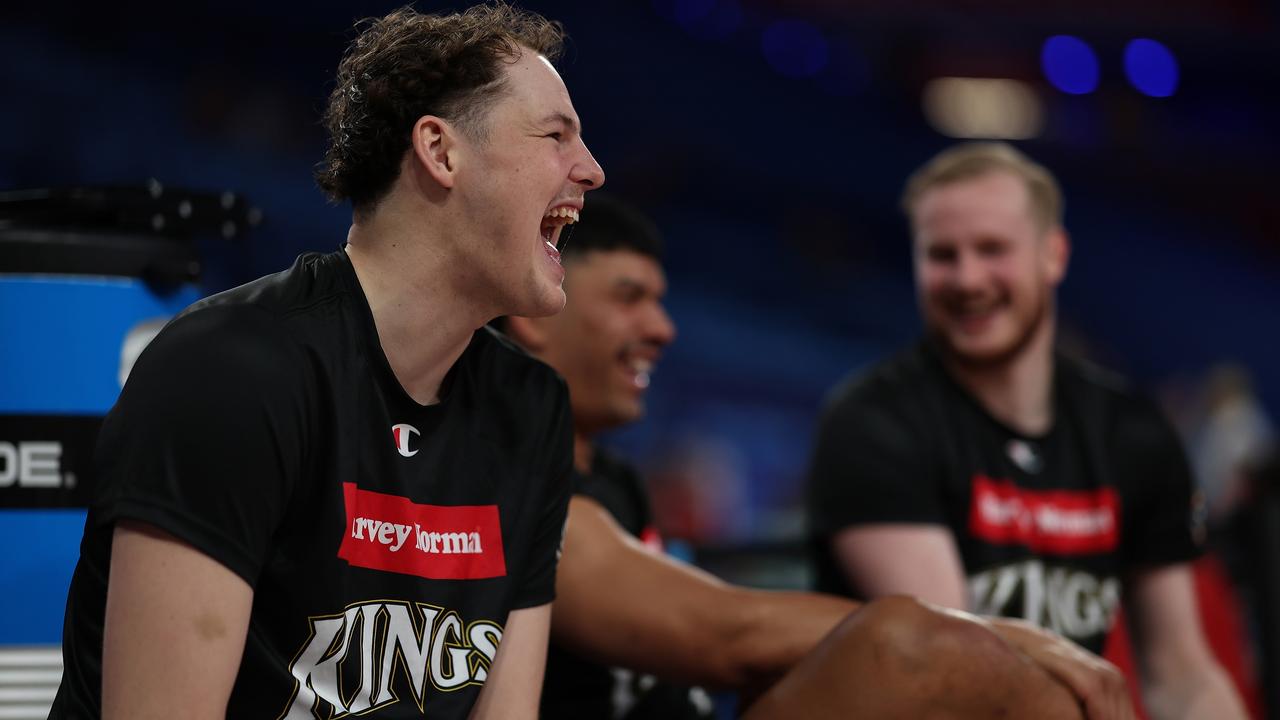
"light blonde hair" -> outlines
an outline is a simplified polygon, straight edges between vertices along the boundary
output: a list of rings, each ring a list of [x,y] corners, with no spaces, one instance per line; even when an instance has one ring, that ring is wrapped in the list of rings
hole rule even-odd
[[[978,142],[956,145],[936,155],[908,178],[902,199],[902,208],[914,225],[913,211],[922,196],[931,189],[995,172],[1009,172],[1022,180],[1027,190],[1032,216],[1042,230],[1061,226],[1063,221],[1063,200],[1060,186],[1049,171],[1009,144],[1001,142]]]

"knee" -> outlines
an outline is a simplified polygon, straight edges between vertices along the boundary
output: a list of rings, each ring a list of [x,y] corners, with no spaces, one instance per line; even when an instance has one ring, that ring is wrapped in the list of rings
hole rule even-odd
[[[902,670],[917,672],[926,668],[955,668],[972,667],[976,672],[981,664],[957,661],[963,658],[985,657],[994,654],[1012,657],[1012,652],[1004,642],[979,623],[928,605],[912,597],[892,596],[870,602],[849,619],[850,631],[860,636],[880,661]]]

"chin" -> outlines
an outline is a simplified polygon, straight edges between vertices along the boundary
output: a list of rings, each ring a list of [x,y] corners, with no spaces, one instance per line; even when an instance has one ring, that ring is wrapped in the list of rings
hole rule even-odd
[[[988,366],[1001,364],[1015,357],[1025,344],[1019,341],[1017,336],[1007,333],[988,333],[986,337],[976,337],[966,336],[960,333],[935,332],[934,336],[941,339],[941,344],[949,355],[955,360],[969,366]]]
[[[644,406],[642,402],[637,402],[633,403],[619,403],[615,405],[611,414],[614,421],[613,425],[616,427],[627,425],[639,421],[644,415]]]
[[[999,364],[1005,361],[1013,354],[1009,346],[989,347],[974,347],[958,346],[952,343],[948,343],[949,354],[955,359],[963,364],[973,366],[985,366]]]
[[[527,317],[544,317],[554,315],[562,311],[566,304],[567,298],[562,288],[556,287],[542,290],[536,297],[521,304],[525,306],[518,312],[510,313]]]

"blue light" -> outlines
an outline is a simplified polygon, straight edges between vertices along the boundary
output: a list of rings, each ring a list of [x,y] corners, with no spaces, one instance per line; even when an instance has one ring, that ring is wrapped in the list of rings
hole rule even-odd
[[[798,78],[812,77],[817,74],[828,64],[829,50],[827,42],[820,31],[814,26],[806,22],[797,20],[785,20],[773,23],[764,30],[762,41],[762,48],[767,61],[781,75]]]
[[[1125,49],[1124,56],[1125,71],[1130,83],[1140,92],[1151,97],[1170,97],[1176,90],[1179,77],[1179,71],[1176,59],[1170,50],[1162,44],[1155,40],[1140,38],[1129,41]]]
[[[1097,89],[1099,82],[1099,65],[1096,55],[1089,45],[1077,37],[1064,35],[1049,37],[1044,43],[1041,54],[1042,68],[1049,82],[1063,92],[1077,95],[1091,93]]]

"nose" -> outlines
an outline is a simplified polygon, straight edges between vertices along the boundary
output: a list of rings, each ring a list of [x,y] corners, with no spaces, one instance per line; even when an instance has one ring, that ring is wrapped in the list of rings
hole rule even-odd
[[[648,341],[659,347],[664,347],[674,341],[676,334],[676,327],[673,321],[661,303],[654,303],[652,310],[646,317],[645,335]]]
[[[957,254],[952,275],[953,282],[956,287],[963,290],[973,289],[981,286],[984,272],[981,260],[975,253],[962,251]]]
[[[579,140],[581,150],[579,159],[575,164],[570,175],[570,180],[583,186],[587,189],[597,189],[605,183],[605,175],[603,170],[583,141]]]

